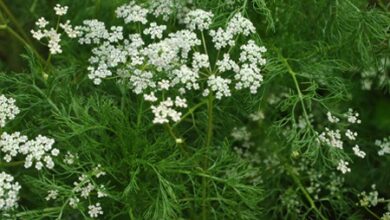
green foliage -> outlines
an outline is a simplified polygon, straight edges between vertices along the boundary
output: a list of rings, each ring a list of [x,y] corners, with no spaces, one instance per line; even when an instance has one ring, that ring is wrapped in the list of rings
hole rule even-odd
[[[390,136],[389,93],[390,89],[389,66],[389,51],[390,4],[380,0],[373,4],[360,0],[297,1],[293,0],[274,1],[256,0],[209,1],[194,0],[194,7],[212,11],[215,15],[213,26],[223,25],[237,11],[242,11],[256,26],[256,40],[268,48],[263,84],[256,96],[238,92],[229,99],[215,102],[213,109],[213,135],[209,148],[202,147],[207,140],[210,114],[210,103],[202,102],[196,94],[190,99],[198,106],[191,106],[186,119],[181,123],[165,127],[153,125],[150,105],[124,85],[108,80],[100,86],[94,86],[87,76],[88,48],[81,47],[73,41],[64,41],[63,54],[51,58],[47,64],[40,59],[48,57],[46,50],[30,38],[21,43],[10,31],[0,29],[0,40],[8,43],[0,46],[0,67],[0,93],[14,98],[23,112],[4,129],[10,132],[18,130],[30,136],[44,134],[55,139],[57,148],[64,154],[68,151],[79,156],[74,165],[69,165],[59,159],[53,172],[22,171],[15,167],[0,166],[1,171],[12,172],[23,188],[18,209],[2,216],[13,219],[88,219],[88,200],[74,209],[66,205],[71,197],[73,184],[81,174],[87,173],[92,180],[94,169],[99,163],[107,175],[93,181],[106,186],[108,196],[99,200],[104,210],[104,219],[325,219],[370,219],[380,217],[385,213],[388,200],[375,206],[360,206],[358,194],[363,191],[369,191],[372,184],[376,184],[379,197],[390,198],[389,154],[379,157],[375,140]],[[0,0],[16,17],[18,24],[0,6],[0,25],[6,25],[23,37],[22,30],[28,34],[36,19],[42,16],[50,18],[50,11],[56,2],[35,0],[30,2]],[[68,5],[73,23],[80,24],[84,19],[97,18],[115,26],[114,9],[127,1],[64,1],[60,4]],[[317,137],[327,127],[338,129],[344,133],[351,128],[359,134],[356,142],[367,154],[365,159],[355,158],[352,141],[346,143],[344,151],[321,145]],[[348,124],[345,120],[333,125],[326,118],[327,111],[342,119],[350,107],[359,112],[362,124]],[[230,136],[234,128],[244,126],[251,132],[251,146],[247,148]],[[362,90],[363,74],[369,71],[373,72],[371,91]],[[350,161],[351,173],[343,175],[335,168],[340,160]],[[61,195],[53,202],[44,199],[50,189],[57,189]],[[248,115],[261,113],[264,117],[254,121]],[[178,145],[176,137],[182,137],[187,143]],[[173,17],[169,22],[180,26]],[[245,153],[236,153],[239,148]]]

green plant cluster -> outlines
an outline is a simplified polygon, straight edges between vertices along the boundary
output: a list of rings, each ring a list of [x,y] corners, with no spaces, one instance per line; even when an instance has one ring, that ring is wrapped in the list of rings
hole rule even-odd
[[[214,25],[223,24],[238,10],[256,26],[256,40],[267,48],[264,80],[258,93],[254,96],[244,92],[237,92],[227,99],[202,102],[196,106],[189,106],[186,119],[172,126],[158,126],[152,123],[150,105],[124,85],[109,79],[97,87],[86,77],[90,48],[80,46],[70,38],[63,41],[63,53],[50,58],[46,48],[32,39],[30,32],[36,20],[42,16],[53,18],[52,9],[57,2],[48,0],[20,1],[0,0],[0,94],[14,98],[22,112],[3,129],[10,132],[18,130],[32,136],[44,134],[56,140],[56,146],[64,155],[67,151],[78,155],[76,162],[71,166],[58,159],[55,169],[48,171],[25,170],[22,166],[7,164],[0,159],[0,170],[12,173],[22,186],[18,209],[1,213],[3,219],[89,219],[87,205],[72,208],[67,205],[73,184],[81,174],[90,174],[98,164],[107,174],[95,181],[106,186],[107,196],[99,200],[104,211],[103,219],[252,219],[390,219],[390,154],[378,155],[379,148],[374,142],[390,136],[390,3],[383,0],[372,1],[358,0],[230,0],[193,0],[193,7],[214,12]],[[91,0],[80,1],[62,0],[60,4],[69,6],[69,13],[66,18],[79,25],[84,19],[96,18],[115,26],[115,8],[127,2],[120,0],[111,1]],[[358,133],[356,142],[366,154],[365,159],[357,158],[352,151],[353,144],[346,141],[343,152],[319,143],[318,136],[327,127],[341,130],[352,129]],[[328,111],[341,119],[348,108],[358,112],[362,124],[350,124],[343,119],[335,125],[327,120]],[[373,183],[381,199],[376,205],[363,205],[361,191],[371,192]],[[232,132],[244,127],[251,136],[244,140],[232,138]],[[343,174],[336,167],[340,160],[349,161],[351,172]],[[45,201],[48,190],[59,190],[60,196],[54,201]],[[362,89],[370,71],[370,90]],[[173,16],[169,21],[172,28],[181,26]],[[177,143],[177,137],[182,137],[185,143]],[[193,96],[190,100],[195,102],[201,98]]]

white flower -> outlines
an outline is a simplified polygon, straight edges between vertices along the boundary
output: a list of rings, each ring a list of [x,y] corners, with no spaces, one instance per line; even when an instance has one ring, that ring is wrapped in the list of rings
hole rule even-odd
[[[41,135],[39,135],[33,140],[31,140],[20,146],[20,153],[26,155],[25,164],[24,163],[25,168],[28,168],[32,166],[35,161],[35,168],[38,170],[42,169],[44,166],[50,169],[54,168],[54,163],[52,157],[58,155],[58,149],[53,148],[53,144],[55,143],[54,139],[51,139]]]
[[[338,123],[340,121],[337,117],[333,116],[331,112],[327,112],[327,117],[329,122],[332,123]]]
[[[141,22],[142,24],[146,24],[147,22],[147,18],[148,10],[138,5],[136,5],[134,1],[131,1],[129,4],[118,7],[115,12],[118,19],[119,18],[123,18],[125,22],[126,23],[137,22]]]
[[[357,145],[356,145],[352,148],[354,153],[354,154],[359,157],[363,158],[367,155],[366,154],[364,151],[360,150],[359,146]]]
[[[208,81],[207,81],[209,89],[214,92],[217,99],[221,99],[223,96],[227,97],[231,96],[231,92],[229,86],[229,85],[231,82],[231,80],[229,79],[225,79],[219,76],[211,75],[208,79]]]
[[[107,77],[112,75],[112,73],[108,68],[106,64],[101,64],[103,65],[100,65],[96,68],[95,68],[91,66],[87,68],[90,72],[88,75],[88,76],[92,81],[93,79],[94,84],[97,85],[101,84],[102,80],[103,79]]]
[[[203,89],[202,96],[208,96],[210,94],[210,90],[206,88],[204,91]]]
[[[173,110],[174,103],[171,98],[168,97],[165,101],[159,102],[161,103],[157,106],[151,106],[152,111],[155,117],[154,118],[153,123],[158,124],[164,124],[169,122],[169,118],[170,119],[175,122],[179,121],[182,114],[174,109]],[[183,105],[183,103],[178,103],[179,105]]]
[[[227,53],[223,55],[223,59],[222,60],[218,60],[216,64],[218,68],[218,71],[223,72],[232,70],[233,72],[238,73],[240,69],[239,65],[234,61],[231,59],[228,53]]]
[[[88,208],[89,209],[88,214],[89,214],[91,218],[96,218],[100,215],[103,215],[103,211],[101,207],[100,203],[96,203],[95,205],[89,205]]]
[[[257,67],[246,64],[244,64],[240,69],[238,73],[235,74],[235,80],[237,80],[235,87],[238,90],[245,88],[249,88],[251,93],[253,94],[257,93],[257,89],[260,87],[262,80],[263,82],[263,77],[260,73],[260,69],[257,68]]]
[[[97,191],[97,197],[100,198],[107,197],[107,193],[103,192],[107,190],[106,189],[104,185],[100,185],[100,187]]]
[[[98,178],[102,176],[105,176],[106,174],[106,173],[102,168],[100,164],[98,164],[93,170],[93,174],[94,174],[96,178]]]
[[[143,93],[146,89],[151,88],[155,88],[156,86],[156,84],[154,80],[153,79],[153,73],[148,71],[144,71],[137,69],[136,69],[130,77],[129,81],[134,93],[139,94]]]
[[[345,113],[346,118],[347,116],[347,121],[351,123],[352,124],[360,124],[361,122],[361,120],[357,117],[359,117],[359,113],[355,112],[351,109],[350,110],[349,108],[347,113]]]
[[[244,17],[243,17],[241,13],[236,13],[231,19],[228,24],[227,31],[233,34],[233,35],[242,34],[246,36],[247,36],[252,33],[255,33],[255,28],[250,20]]]
[[[340,160],[338,164],[337,169],[338,170],[342,172],[344,174],[351,171],[352,170],[348,167],[349,163],[349,162],[342,160]]]
[[[321,142],[332,147],[338,148],[341,149],[343,148],[343,142],[341,139],[341,135],[339,130],[338,129],[334,130],[330,130],[329,128],[325,128],[325,131],[320,134],[318,138],[320,142]]]
[[[167,70],[171,69],[172,68],[172,64],[177,62],[179,59],[178,54],[178,50],[177,45],[175,45],[171,44],[168,40],[164,40],[157,43],[153,43],[148,45],[147,47],[142,50],[142,54],[146,57],[148,58],[148,63],[156,67],[158,71]]]
[[[172,75],[170,77],[172,81],[171,82],[172,86],[179,85],[177,84],[183,85],[186,89],[190,90],[194,89],[195,90],[199,89],[199,85],[198,80],[199,76],[198,72],[191,70],[188,66],[184,65],[183,65],[179,68],[181,69],[176,69],[172,71]]]
[[[14,177],[4,172],[0,172],[0,210],[2,211],[6,211],[17,207],[18,195],[21,188],[21,187],[18,182],[14,182]]]
[[[46,36],[42,30],[36,30],[38,31],[32,30],[31,29],[31,33],[33,37],[34,38],[38,40],[38,41],[45,37]]]
[[[167,26],[165,25],[159,25],[159,26],[154,22],[152,22],[149,28],[145,29],[143,33],[146,35],[150,35],[151,39],[161,39],[163,37],[163,33],[167,28]]]
[[[154,93],[154,92],[149,93],[151,94],[144,94],[144,99],[147,101],[154,102],[158,100]]]
[[[185,98],[181,98],[177,96],[175,99],[175,105],[176,107],[185,108],[187,107],[187,102]]]
[[[158,86],[160,90],[169,90],[170,86],[170,81],[168,80],[162,80],[158,82]]]
[[[357,132],[353,132],[350,130],[348,128],[345,134],[348,139],[352,140],[356,140],[357,134]]]
[[[266,64],[266,60],[264,59],[262,55],[266,52],[266,48],[264,47],[259,47],[253,40],[249,40],[247,44],[245,44],[240,47],[241,51],[239,60],[243,63],[248,63],[254,66],[262,66]]]
[[[390,137],[385,137],[387,138],[383,138],[383,140],[376,140],[374,144],[380,148],[379,152],[378,150],[378,155],[380,156],[384,156],[386,154],[390,154]]]
[[[48,194],[45,198],[45,200],[49,201],[50,200],[55,200],[58,196],[58,190],[50,190],[49,189]]]
[[[27,137],[22,135],[18,132],[11,134],[5,132],[1,135],[0,144],[0,148],[1,152],[5,154],[3,159],[7,162],[11,162],[12,158],[17,156],[18,155],[20,151],[20,147],[25,144],[28,140],[28,138]]]
[[[49,25],[49,22],[43,17],[42,17],[38,19],[35,24],[40,28],[45,28],[48,23]]]
[[[221,28],[219,28],[215,31],[216,30],[210,30],[209,34],[212,38],[212,42],[214,43],[214,47],[219,50],[229,45],[229,46],[233,46],[235,45],[235,41],[233,40],[234,36],[233,33],[232,33]]]
[[[254,113],[251,113],[249,116],[249,118],[253,121],[257,121],[261,120],[265,118],[264,113],[262,111],[258,111]]]
[[[199,71],[199,69],[204,68],[208,68],[210,67],[209,58],[206,54],[202,54],[198,52],[195,52],[193,55],[193,57],[192,66],[195,71]]]
[[[10,120],[14,119],[16,115],[20,113],[20,111],[18,107],[15,104],[16,101],[12,98],[6,98],[4,95],[0,95],[0,128],[4,127],[7,121]]]
[[[78,204],[80,201],[80,199],[76,197],[73,197],[69,199],[69,204],[72,208],[76,208]]]
[[[242,141],[246,142],[250,140],[251,136],[251,134],[248,130],[247,127],[242,127],[240,128],[234,127],[231,133],[231,135],[235,141]]]
[[[106,28],[104,23],[99,21],[95,19],[91,20],[84,20],[83,22],[83,26],[76,26],[75,29],[76,30],[78,34],[79,40],[78,40],[80,44],[98,44],[104,39],[108,39],[110,34]]]
[[[47,37],[49,41],[48,44],[49,49],[51,54],[58,54],[62,53],[62,50],[60,44],[59,44],[61,39],[60,38],[61,34],[57,33],[52,27],[50,30],[46,30],[44,31],[45,37]]]
[[[55,8],[54,6],[55,14],[59,16],[63,16],[63,15],[67,14],[68,8],[68,6],[61,6],[60,4],[56,4]]]
[[[199,9],[196,9],[189,12],[184,19],[184,22],[190,30],[195,30],[197,29],[201,31],[209,29],[210,24],[211,26],[213,15],[211,12],[207,12],[203,10]]]
[[[378,191],[376,189],[376,185],[374,184],[371,185],[372,191],[368,193],[368,194],[364,191],[358,194],[359,200],[359,204],[364,207],[378,206],[378,203],[386,201],[383,199],[385,198],[380,198],[379,195]]]
[[[80,33],[70,25],[70,21],[68,19],[65,23],[61,23],[59,26],[63,29],[70,39],[71,38],[76,38]]]
[[[75,163],[74,162],[78,159],[78,155],[76,154],[72,154],[72,153],[68,151],[65,156],[64,160],[63,160],[65,164],[71,165]]]

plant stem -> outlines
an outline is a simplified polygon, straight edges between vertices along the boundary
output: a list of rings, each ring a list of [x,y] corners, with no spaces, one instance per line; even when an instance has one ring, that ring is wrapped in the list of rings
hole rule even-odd
[[[28,48],[30,49],[41,62],[44,63],[45,61],[37,51],[32,47],[15,31],[7,25],[5,24],[1,25],[0,26],[0,30],[5,30],[7,31],[14,37]],[[1,3],[1,0],[0,1]]]
[[[12,13],[8,8],[6,4],[5,4],[3,0],[0,0],[0,7],[5,13],[9,18],[15,26],[16,28],[25,40],[31,45],[32,45],[32,43],[30,39],[23,29],[19,22],[18,21]]]
[[[202,45],[203,43],[204,53],[209,57],[210,57],[207,49],[207,46],[205,38],[204,33],[205,32],[201,31]],[[208,69],[211,75],[212,69],[211,71],[211,66],[209,65]],[[210,58],[209,59],[210,61]]]
[[[302,93],[296,76],[296,72],[293,71],[286,58],[283,57],[279,51],[278,54],[279,58],[286,67],[288,72],[291,76],[294,82],[295,87],[298,94],[299,101],[300,101],[303,113],[306,121],[308,125],[311,125],[309,117],[307,113],[306,107],[305,105],[304,98]]]
[[[0,167],[10,167],[17,166],[21,165],[25,163],[25,161],[14,161],[12,162],[2,162],[0,163]]]
[[[199,103],[191,108],[181,117],[179,121],[172,125],[172,128],[174,128],[181,122],[190,115],[193,114],[194,111],[203,105],[207,103],[207,101],[203,101]]]
[[[302,192],[309,203],[311,207],[318,215],[322,220],[327,220],[327,218],[323,216],[323,215],[320,211],[315,204],[313,200],[297,176],[296,171],[295,171],[290,167],[287,165],[286,164],[286,169],[288,173],[292,178]]]
[[[16,214],[15,213],[15,217],[19,217],[18,218],[25,216],[34,215],[40,215],[50,213],[55,213],[61,210],[61,207],[54,207],[50,208],[46,208],[41,210],[34,210],[30,211],[20,212]]]
[[[209,162],[209,157],[208,159],[209,151],[213,135],[213,107],[214,97],[211,95],[209,95],[208,100],[208,111],[207,109],[208,117],[207,134],[206,138],[206,142],[204,148],[204,158],[203,167],[204,171],[208,170]],[[208,190],[208,178],[203,176],[202,181],[202,218],[203,220],[207,220],[208,218],[208,202],[207,198]]]
[[[367,207],[366,206],[364,207],[367,212],[368,212],[374,217],[379,220],[381,219],[381,218]]]

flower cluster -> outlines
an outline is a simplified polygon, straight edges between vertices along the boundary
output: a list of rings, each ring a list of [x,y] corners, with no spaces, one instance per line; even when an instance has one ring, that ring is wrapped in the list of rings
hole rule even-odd
[[[341,138],[341,134],[339,130],[338,129],[334,130],[330,130],[330,129],[326,127],[324,132],[321,133],[318,138],[320,142],[332,147],[336,148],[343,149],[343,142]]]
[[[74,164],[78,159],[78,155],[76,154],[72,154],[72,153],[68,151],[65,155],[63,161],[65,164],[70,165]]]
[[[11,134],[3,132],[0,137],[0,152],[4,154],[3,159],[7,162],[11,162],[13,158],[17,157],[19,155],[25,155],[24,166],[26,168],[30,168],[35,162],[35,168],[40,171],[44,166],[50,169],[54,168],[54,163],[52,157],[55,157],[59,155],[59,149],[53,148],[54,140],[40,135],[33,140],[28,140],[27,136],[21,135],[21,132],[15,132]],[[11,99],[8,99],[2,95],[0,97],[1,106],[0,113],[1,118],[1,122],[5,124],[6,119],[13,119],[18,112],[19,114],[19,109],[15,104],[15,100]]]
[[[52,147],[54,143],[54,140],[40,135],[33,140],[28,140],[27,136],[21,135],[21,132],[15,132],[11,134],[3,132],[0,137],[0,153],[4,154],[3,158],[6,163],[11,162],[16,157],[20,155],[25,155],[24,164],[24,168],[30,168],[35,162],[35,168],[40,171],[45,166],[51,170],[54,166],[52,156],[58,156],[59,150]],[[21,188],[18,182],[14,182],[14,177],[3,172],[0,175],[0,210],[8,210],[17,207],[18,193]],[[5,123],[9,120],[14,119],[19,112],[19,108],[15,104],[15,100],[4,96],[0,94],[0,128],[5,126]],[[54,197],[53,193],[50,197]]]
[[[70,21],[68,20],[64,23],[58,23],[56,24],[56,28],[50,28],[46,29],[46,27],[49,23],[44,17],[40,17],[35,24],[36,24],[37,30],[31,30],[32,36],[39,41],[44,38],[48,39],[48,44],[49,50],[51,54],[58,54],[62,53],[62,49],[60,44],[61,38],[61,33],[58,32],[58,27],[62,28],[67,35],[71,38],[75,38],[78,34],[78,31],[73,28],[70,24]],[[68,6],[62,6],[58,4],[54,7],[55,14],[60,17],[66,15],[68,10]]]
[[[90,196],[92,191],[96,189],[96,194],[99,198],[107,196],[104,192],[104,187],[98,187],[94,185],[94,181],[92,181],[91,177],[99,178],[106,175],[106,173],[102,170],[100,165],[99,165],[93,169],[90,175],[83,174],[79,177],[78,181],[74,182],[74,185],[73,192],[80,195],[82,198],[86,199]]]
[[[45,198],[47,201],[64,199],[62,198],[66,198],[64,206],[69,205],[70,207],[75,209],[79,207],[83,206],[84,202],[88,202],[88,213],[91,218],[97,218],[101,215],[103,215],[103,211],[100,202],[93,203],[92,200],[97,200],[104,197],[107,197],[106,188],[104,185],[98,185],[97,183],[99,178],[106,175],[106,174],[102,169],[100,165],[99,165],[94,168],[88,172],[84,173],[84,172],[78,177],[77,181],[74,181],[73,185],[70,190],[66,187],[57,186],[53,189],[48,190],[47,195]],[[72,160],[74,160],[76,156],[68,152],[68,156],[72,157]],[[57,190],[62,187],[62,190]],[[72,161],[72,165],[73,163],[76,161]]]
[[[376,189],[376,185],[374,184],[370,186],[372,190],[368,193],[364,191],[360,193],[359,192],[358,198],[359,196],[359,205],[365,207],[369,207],[376,206],[378,203],[386,201],[385,200],[384,198],[380,198],[379,195],[378,191]]]
[[[249,149],[252,145],[253,147],[254,143],[250,141],[251,136],[251,132],[248,131],[247,127],[243,127],[239,128],[236,127],[232,129],[231,135],[235,141],[237,141],[242,142],[242,146],[246,149]]]
[[[344,174],[348,172],[351,172],[351,169],[348,167],[349,163],[349,162],[342,160],[340,160],[337,166],[337,170],[338,170]]]
[[[89,209],[88,214],[89,214],[91,218],[96,218],[100,215],[104,215],[102,214],[104,213],[100,204],[101,203],[97,203],[94,205],[89,205],[88,208]]]
[[[378,151],[378,155],[381,156],[385,155],[386,154],[390,154],[390,137],[386,137],[381,140],[377,140],[375,141],[375,145],[381,149]]]
[[[1,134],[0,143],[0,151],[5,154],[3,158],[6,162],[11,162],[12,159],[20,154],[25,156],[24,168],[30,168],[35,162],[35,168],[40,171],[44,166],[51,170],[54,166],[54,163],[52,157],[55,157],[59,155],[59,149],[53,148],[54,140],[40,135],[33,140],[29,140],[26,136],[22,135],[18,132],[11,134],[5,132]]]
[[[349,129],[345,129],[344,136],[339,129],[331,129],[326,126],[324,131],[318,135],[318,141],[322,144],[341,150],[343,150],[344,146],[344,137],[350,142],[356,141],[358,134],[357,132]],[[359,124],[362,122],[359,118],[359,114],[350,109],[349,108],[347,113],[343,114],[343,117],[347,123],[351,125],[355,124]],[[340,159],[337,165],[337,170],[341,171],[344,174],[352,170],[348,167],[349,162]],[[352,150],[354,155],[361,158],[365,158],[366,154],[356,143]],[[326,115],[327,116],[328,122],[332,124],[337,124],[341,120],[328,111]]]
[[[131,3],[118,7],[117,10],[115,12],[117,17],[119,18],[123,18],[125,23],[138,22],[145,24],[147,23],[147,19],[148,9],[142,7],[138,5],[133,1],[129,2]]]
[[[143,33],[146,35],[150,35],[151,39],[161,39],[163,36],[163,32],[166,30],[167,26],[165,25],[159,25],[159,26],[154,22],[152,22],[149,28],[145,29]]]
[[[12,98],[8,98],[3,95],[0,95],[0,128],[4,127],[7,121],[10,120],[14,119],[17,114],[19,114],[20,110],[19,109],[15,104],[15,100]]]
[[[152,111],[153,112],[155,117],[152,123],[159,124],[169,123],[169,117],[172,121],[176,122],[180,120],[181,114],[181,113],[177,111],[172,107],[183,108],[187,107],[186,99],[183,99],[177,96],[174,102],[169,96],[165,101],[160,102],[158,106],[153,106],[151,107]]]
[[[155,15],[157,17],[161,17],[164,21],[168,21],[172,14],[176,14],[177,18],[183,23],[182,20],[183,21],[186,15],[186,12],[190,9],[186,6],[191,3],[192,3],[192,0],[183,0],[179,1],[175,0],[155,0],[150,3],[149,9],[151,14]]]
[[[7,210],[14,208],[18,206],[18,203],[17,205],[19,191],[21,187],[18,182],[14,182],[14,177],[4,172],[1,172],[0,175],[0,211]]]
[[[189,28],[165,34],[169,27],[150,20],[160,15],[165,16],[169,10],[163,3],[155,3],[151,6],[137,5],[135,1],[131,2],[116,9],[116,17],[124,20],[125,24],[145,25],[144,30],[125,36],[123,26],[106,27],[104,23],[97,20],[85,20],[82,25],[73,28],[68,21],[64,30],[74,30],[80,44],[93,44],[92,55],[89,60],[90,64],[88,77],[97,85],[101,84],[103,80],[108,77],[119,78],[119,82],[128,84],[134,93],[143,95],[146,100],[152,102],[160,101],[158,105],[152,105],[151,109],[155,116],[154,123],[160,124],[180,120],[181,113],[172,107],[186,108],[175,105],[173,99],[168,96],[175,96],[179,93],[183,97],[188,92],[201,89],[204,96],[213,96],[217,99],[231,96],[233,89],[239,90],[248,89],[252,94],[256,93],[263,80],[261,69],[267,62],[262,56],[266,51],[265,47],[258,46],[252,39],[237,47],[242,51],[237,61],[230,58],[230,48],[224,52],[224,47],[228,46],[233,47],[236,43],[236,37],[242,35],[247,37],[255,32],[255,28],[251,22],[240,13],[234,14],[225,27],[210,31],[214,16],[212,12],[196,9],[188,11],[182,21]],[[204,33],[208,33],[216,49],[221,50],[223,59],[209,57],[211,48],[208,49]],[[216,61],[215,65],[211,65],[210,60]]]
[[[208,30],[212,22],[213,14],[210,12],[205,11],[200,9],[195,9],[197,10],[190,11],[186,16],[184,20],[184,22],[190,30],[198,30],[202,31],[204,30]]]
[[[384,213],[383,214],[381,220],[388,220],[390,217],[390,200],[385,198],[379,197],[379,194],[375,184],[372,184],[371,187],[371,191],[367,193],[368,192],[364,191],[358,194],[359,202],[358,206],[359,205],[363,207],[375,207],[382,203],[382,204],[386,204],[387,203],[386,207],[387,211]]]
[[[63,16],[63,15],[67,14],[68,8],[68,6],[62,6],[58,4],[56,4],[56,6],[54,8],[55,14],[59,16]]]

